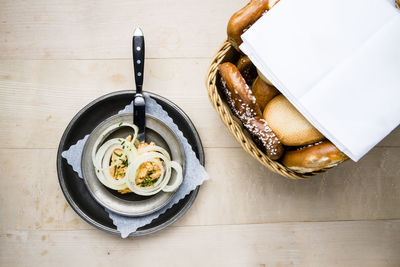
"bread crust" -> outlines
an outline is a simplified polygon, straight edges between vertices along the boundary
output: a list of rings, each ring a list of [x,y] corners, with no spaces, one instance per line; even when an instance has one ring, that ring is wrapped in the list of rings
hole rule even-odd
[[[252,84],[256,78],[257,76],[257,72],[256,68],[251,61],[248,56],[242,56],[238,61],[236,65],[240,73],[241,73],[247,84]]]
[[[227,30],[228,39],[235,48],[240,52],[239,46],[242,42],[241,36],[244,32],[246,30],[257,20],[261,17],[264,12],[270,8],[269,0],[251,0],[248,4],[232,15],[228,23]]]
[[[257,69],[258,76],[266,83],[272,86],[274,85],[263,75],[259,69]]]
[[[282,159],[282,163],[287,167],[297,172],[301,173],[305,173],[319,170],[327,168],[333,167],[344,161],[348,159],[348,157],[329,141],[323,141],[318,143],[303,147],[293,151],[287,151]]]
[[[275,87],[270,85],[266,83],[258,76],[257,76],[252,85],[251,89],[253,93],[256,98],[256,100],[262,110],[264,110],[268,102],[274,98],[274,97],[280,93]]]
[[[224,92],[227,98],[229,106],[230,106],[236,116],[240,119],[244,126],[250,133],[256,143],[263,147],[265,152],[270,159],[277,160],[282,156],[284,152],[283,146],[273,131],[268,126],[266,122],[262,118],[261,110],[254,96],[236,66],[228,62],[219,65],[219,70],[221,77],[222,84],[224,88]]]
[[[232,107],[237,114],[236,114],[241,120],[251,117],[258,118],[258,119],[262,118],[262,112],[259,106],[256,102],[256,98],[252,93],[236,66],[229,62],[227,62],[219,65],[219,72],[222,78],[223,84],[226,88],[225,92],[228,98],[228,102]]]
[[[241,35],[256,21],[262,16],[264,12],[271,9],[275,4],[279,2],[279,0],[250,0],[250,2],[240,10],[233,14],[228,23],[227,30],[228,39],[237,51],[241,52],[239,47],[242,42]]]
[[[301,146],[314,143],[323,140],[325,137],[305,119],[303,115],[282,95],[278,95],[271,100],[267,105],[263,113],[263,117],[267,122],[270,127],[275,133],[284,145],[291,146]]]

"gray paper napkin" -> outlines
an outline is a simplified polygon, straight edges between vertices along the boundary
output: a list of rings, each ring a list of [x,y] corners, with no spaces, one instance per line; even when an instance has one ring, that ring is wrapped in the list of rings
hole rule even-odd
[[[122,238],[126,238],[137,229],[150,223],[164,213],[175,204],[177,203],[198,186],[202,184],[204,181],[209,179],[209,176],[202,165],[200,163],[187,140],[167,112],[154,100],[147,94],[145,94],[146,102],[146,113],[154,116],[163,121],[167,126],[171,128],[178,137],[183,146],[185,155],[185,175],[181,185],[173,196],[170,202],[164,207],[158,211],[149,215],[138,217],[128,217],[119,215],[106,209],[110,217],[120,233]],[[82,179],[81,160],[84,146],[90,135],[86,135],[86,136],[73,145],[67,150],[62,153],[62,157],[66,159],[68,163],[78,175]],[[129,113],[133,113],[133,102],[122,110],[118,112],[118,114]]]

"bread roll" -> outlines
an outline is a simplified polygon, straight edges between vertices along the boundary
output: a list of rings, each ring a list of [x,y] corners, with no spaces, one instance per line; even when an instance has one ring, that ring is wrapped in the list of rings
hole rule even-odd
[[[275,160],[279,159],[284,152],[284,148],[277,137],[262,118],[262,113],[251,90],[246,83],[236,66],[228,62],[219,65],[218,67],[221,78],[223,89],[230,107],[235,114],[241,121],[252,137],[255,142],[256,143],[263,148],[266,154],[270,159]]]
[[[256,100],[262,110],[264,110],[268,102],[274,98],[275,96],[279,94],[279,91],[273,86],[269,85],[266,83],[258,76],[254,81],[251,88],[253,93],[256,98]]]
[[[278,95],[268,103],[263,113],[263,117],[267,122],[270,127],[275,133],[284,145],[291,146],[301,146],[314,143],[323,140],[324,136],[306,120],[302,114],[298,112],[294,106],[282,95]]]
[[[260,72],[258,68],[257,71],[257,72],[261,79],[266,83],[272,86],[274,85],[261,73],[261,70]]]
[[[228,23],[227,30],[228,39],[234,47],[234,48],[240,52],[239,46],[242,42],[241,35],[255,22],[263,15],[265,11],[270,10],[275,4],[279,2],[279,0],[251,0],[246,6],[242,8],[238,11],[233,14]]]
[[[297,172],[301,173],[305,173],[320,170],[325,168],[329,168],[335,166],[349,158],[346,155],[337,149],[331,142],[327,141],[323,141],[314,145],[309,145],[294,151],[289,151],[285,153],[283,157],[282,162],[285,166]]]
[[[256,21],[261,17],[266,10],[268,10],[271,5],[269,0],[250,0],[250,2],[244,7],[232,15],[228,23],[227,30],[228,39],[235,48],[240,52],[239,46],[242,42],[241,36],[244,32],[247,29]]]
[[[257,73],[256,68],[248,57],[249,56],[242,56],[238,61],[236,65],[238,69],[242,75],[245,80],[247,84],[252,84],[256,78],[257,77]]]

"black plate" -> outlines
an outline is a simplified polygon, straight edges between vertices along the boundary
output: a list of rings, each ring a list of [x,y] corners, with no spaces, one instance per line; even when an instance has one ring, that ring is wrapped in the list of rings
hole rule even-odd
[[[97,99],[90,103],[77,113],[66,128],[59,144],[57,158],[57,171],[60,185],[66,199],[71,206],[78,214],[81,217],[90,224],[102,230],[115,234],[120,234],[107,213],[102,206],[97,203],[91,196],[86,187],[83,180],[78,177],[66,160],[61,157],[61,153],[86,135],[91,133],[95,127],[107,118],[118,113],[122,109],[132,101],[134,90],[127,90],[110,93]],[[158,102],[178,126],[191,145],[200,162],[204,167],[204,153],[200,138],[193,124],[188,117],[178,106],[166,99],[155,94],[147,93]],[[199,191],[199,185],[196,189],[149,224],[140,228],[130,236],[140,236],[150,234],[163,229],[177,220],[186,213],[194,201]]]

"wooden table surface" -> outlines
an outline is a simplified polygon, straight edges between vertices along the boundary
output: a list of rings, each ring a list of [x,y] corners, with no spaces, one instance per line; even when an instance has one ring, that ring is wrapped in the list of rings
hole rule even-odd
[[[134,266],[400,266],[400,128],[394,131],[358,163],[347,162],[323,175],[303,181],[288,180],[267,170],[242,150],[223,124],[209,102],[204,84],[207,67],[212,57],[225,37],[226,24],[231,14],[245,4],[246,0],[189,0],[85,1],[69,0],[45,1],[1,0],[0,6],[0,266],[121,266],[125,263]],[[131,37],[135,25],[141,25],[146,37],[145,89],[164,96],[175,102],[191,117],[201,136],[206,152],[206,168],[212,178],[202,186],[196,202],[184,217],[167,229],[146,237],[122,239],[95,229],[80,218],[67,203],[59,186],[56,171],[56,150],[63,131],[73,116],[86,104],[99,96],[115,91],[133,88],[131,49]]]

